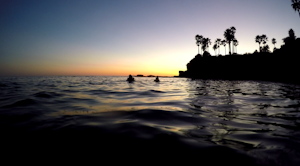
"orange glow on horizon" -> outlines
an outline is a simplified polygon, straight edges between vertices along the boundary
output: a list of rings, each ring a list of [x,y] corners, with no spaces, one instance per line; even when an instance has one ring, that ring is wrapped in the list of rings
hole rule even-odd
[[[84,66],[80,66],[76,67],[76,65],[72,66],[48,65],[35,65],[21,64],[23,65],[12,66],[8,66],[6,67],[7,75],[22,76],[127,76],[130,74],[134,76],[141,74],[142,75],[146,76],[150,75],[159,76],[174,76],[178,75],[178,70],[162,70],[156,69],[158,70],[152,70],[149,68],[145,69],[137,67],[128,68],[120,67],[104,67],[90,66],[92,67]]]

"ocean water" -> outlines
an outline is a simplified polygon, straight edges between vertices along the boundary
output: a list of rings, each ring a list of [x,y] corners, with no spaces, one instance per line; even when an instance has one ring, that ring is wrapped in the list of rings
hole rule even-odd
[[[34,163],[42,161],[42,163],[55,162],[94,164],[103,164],[108,161],[112,164],[135,164],[139,165],[150,164],[186,164],[209,165],[219,164],[242,165],[300,165],[300,86],[291,84],[253,81],[196,80],[185,78],[160,78],[160,82],[154,82],[154,77],[136,77],[133,83],[126,82],[126,77],[78,76],[61,77],[0,77],[0,123],[2,150],[5,154],[3,158],[7,158],[12,162],[18,161]]]

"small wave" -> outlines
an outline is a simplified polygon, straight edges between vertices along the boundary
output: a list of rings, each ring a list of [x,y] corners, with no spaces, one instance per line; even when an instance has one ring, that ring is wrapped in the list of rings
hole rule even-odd
[[[68,87],[74,88],[72,87],[78,87],[78,85],[74,86],[76,85],[69,85]]]
[[[16,107],[23,106],[29,106],[38,104],[38,102],[36,100],[32,99],[23,99],[25,100],[20,100],[12,104],[5,106],[3,107],[6,108]]]
[[[150,90],[150,92],[161,93],[167,93],[162,91],[157,90]]]
[[[101,82],[90,82],[87,84],[94,85],[105,85],[105,83]]]
[[[204,118],[200,117],[192,117],[189,113],[178,111],[172,111],[158,110],[146,109],[144,110],[135,111],[131,112],[130,120],[131,119],[137,119],[153,123],[158,124],[163,124],[172,126],[183,125],[202,125],[208,121]]]
[[[77,90],[73,90],[65,89],[61,91],[65,92],[76,93],[81,92]]]
[[[112,94],[117,96],[115,97],[119,96],[130,95],[136,93],[134,92],[127,92],[129,91],[125,92],[112,91],[99,89],[97,90],[93,90],[87,91],[93,94],[91,95],[108,95]]]
[[[5,84],[1,84],[0,82],[0,87],[7,87],[9,86]]]
[[[160,94],[165,93],[165,92],[157,90],[146,90],[148,91],[144,91],[136,92],[136,95],[143,97],[158,97]]]
[[[49,88],[58,87],[54,84],[52,84],[41,82],[37,84],[37,86],[44,87],[51,87]]]
[[[97,90],[93,90],[87,91],[92,93],[95,94],[107,94],[111,92],[109,91],[99,89]]]
[[[83,103],[94,104],[98,104],[99,102],[97,100],[89,98],[66,98],[65,100],[69,102],[78,103]]]
[[[39,92],[33,95],[36,97],[41,98],[49,98],[60,97],[63,95],[53,92],[49,92],[41,91],[43,92]]]
[[[10,84],[15,85],[20,85],[20,84],[16,82],[13,82]]]

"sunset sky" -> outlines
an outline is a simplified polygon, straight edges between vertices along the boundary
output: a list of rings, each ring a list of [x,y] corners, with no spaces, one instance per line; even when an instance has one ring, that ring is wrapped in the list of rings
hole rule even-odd
[[[195,43],[195,35],[199,34],[209,38],[214,42],[217,37],[223,39],[224,30],[232,26],[236,27],[236,39],[240,42],[236,52],[242,54],[247,52],[252,53],[259,47],[254,39],[256,35],[266,34],[269,39],[268,45],[273,51],[272,38],[277,40],[276,48],[283,44],[282,39],[287,36],[290,28],[294,29],[296,37],[300,37],[300,16],[292,9],[290,0],[25,0],[0,0],[0,76],[71,75],[110,75],[115,76],[143,74],[148,75],[172,76],[177,75],[179,70],[186,70],[186,64],[197,54],[198,49]],[[209,52],[214,55],[212,44],[209,48]],[[221,55],[225,52],[223,45],[220,50]],[[226,49],[228,55],[228,45]]]

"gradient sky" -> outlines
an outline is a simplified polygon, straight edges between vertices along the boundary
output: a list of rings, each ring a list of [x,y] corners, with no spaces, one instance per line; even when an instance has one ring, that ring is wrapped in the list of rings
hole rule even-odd
[[[0,76],[45,75],[122,75],[135,74],[170,76],[178,75],[178,70],[186,70],[186,64],[197,54],[198,49],[195,43],[195,35],[199,34],[209,38],[214,42],[217,37],[223,39],[224,30],[232,26],[236,27],[236,37],[239,42],[237,49],[238,53],[254,52],[259,47],[254,39],[256,35],[266,34],[269,39],[268,45],[273,50],[271,39],[276,38],[278,48],[282,45],[282,39],[287,36],[289,29],[293,28],[296,36],[300,34],[300,16],[292,9],[290,0],[83,0],[0,0]],[[212,44],[209,49],[210,54],[214,55]],[[224,54],[224,47],[220,48],[220,53]]]

